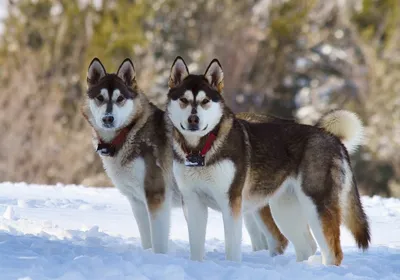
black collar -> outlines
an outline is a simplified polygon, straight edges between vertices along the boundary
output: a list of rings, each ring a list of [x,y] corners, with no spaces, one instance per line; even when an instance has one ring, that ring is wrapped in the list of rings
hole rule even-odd
[[[97,153],[98,151],[101,155],[106,156],[114,157],[122,147],[124,143],[126,140],[127,136],[135,124],[135,122],[132,122],[127,126],[120,130],[111,142],[105,142],[104,140],[99,137],[99,142],[97,148]]]

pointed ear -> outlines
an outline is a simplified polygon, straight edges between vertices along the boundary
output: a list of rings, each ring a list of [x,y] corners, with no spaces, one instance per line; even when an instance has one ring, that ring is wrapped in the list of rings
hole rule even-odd
[[[218,60],[217,59],[213,59],[207,68],[204,75],[205,77],[208,81],[210,85],[214,88],[220,93],[222,93],[224,85],[223,80],[224,77],[222,67]]]
[[[178,56],[175,60],[171,68],[169,81],[168,84],[169,88],[173,88],[179,85],[189,74],[188,68],[182,57]]]
[[[87,82],[88,86],[94,85],[98,83],[101,78],[102,78],[106,75],[106,71],[100,60],[96,57],[91,61],[91,62],[88,69],[87,78]]]
[[[135,80],[136,75],[132,61],[128,58],[126,58],[121,64],[119,68],[118,69],[117,74],[124,82],[127,86],[132,86]]]

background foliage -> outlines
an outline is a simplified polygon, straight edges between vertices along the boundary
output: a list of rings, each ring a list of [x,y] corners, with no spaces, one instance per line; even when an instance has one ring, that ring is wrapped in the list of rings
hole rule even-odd
[[[400,145],[400,7],[398,0],[241,0],[200,0],[194,1],[172,0],[139,1],[127,0],[34,0],[13,0],[3,4],[0,46],[0,126],[2,133],[0,140],[0,180],[23,181],[54,184],[58,182],[105,186],[111,185],[103,173],[99,157],[92,151],[90,130],[79,112],[86,88],[85,82],[88,63],[97,55],[110,71],[114,71],[126,56],[134,60],[139,83],[151,100],[160,106],[164,106],[169,68],[176,55],[184,56],[192,71],[202,71],[213,57],[219,57],[225,71],[225,96],[234,111],[252,111],[294,118],[306,123],[312,123],[323,113],[332,108],[345,108],[356,111],[367,125],[367,136],[364,147],[354,156],[354,165],[362,192],[371,195],[400,196],[400,158],[397,153]]]

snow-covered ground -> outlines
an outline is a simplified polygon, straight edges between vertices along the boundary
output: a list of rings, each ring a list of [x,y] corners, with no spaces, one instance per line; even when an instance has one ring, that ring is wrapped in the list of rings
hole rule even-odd
[[[31,280],[46,279],[79,280],[84,279],[177,279],[255,279],[400,279],[400,201],[395,199],[371,198],[362,199],[371,222],[372,234],[372,246],[365,254],[359,251],[347,230],[342,230],[342,242],[345,257],[341,267],[326,267],[321,265],[319,253],[304,263],[296,263],[293,247],[289,246],[284,255],[271,258],[266,251],[252,252],[248,235],[244,229],[243,246],[243,263],[238,263],[224,261],[224,248],[222,220],[218,212],[210,211],[207,231],[206,252],[206,260],[201,263],[188,260],[189,250],[186,224],[181,209],[174,209],[172,217],[170,251],[169,255],[157,255],[141,249],[138,230],[129,206],[127,200],[114,189],[95,189],[76,186],[45,186],[21,184],[1,183],[0,188],[0,280],[17,279]]]

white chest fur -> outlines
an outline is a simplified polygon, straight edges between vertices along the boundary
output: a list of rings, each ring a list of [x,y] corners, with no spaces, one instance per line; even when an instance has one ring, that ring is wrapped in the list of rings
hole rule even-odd
[[[236,171],[234,163],[230,160],[223,160],[209,166],[199,167],[194,167],[186,166],[182,163],[174,161],[173,168],[174,175],[178,186],[183,196],[189,196],[195,192],[207,206],[219,211],[223,208],[227,206],[228,201],[228,193],[234,178]]]
[[[139,157],[125,165],[121,166],[119,157],[118,156],[114,158],[112,157],[102,157],[104,167],[108,176],[110,177],[113,183],[124,195],[128,196],[133,197],[142,201],[145,201],[144,188],[144,181],[146,173],[146,166],[143,158]]]

